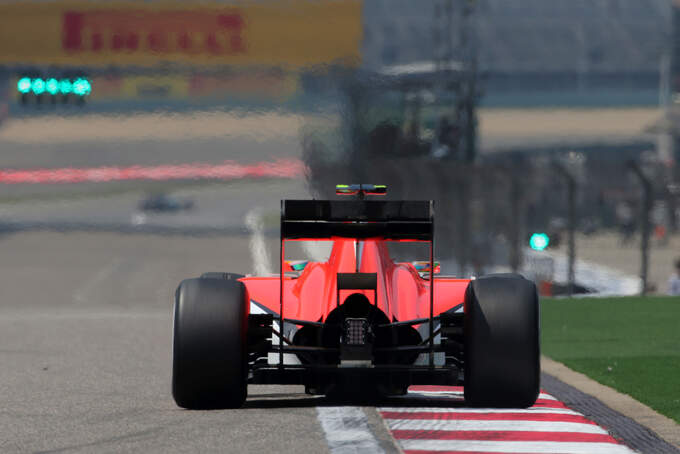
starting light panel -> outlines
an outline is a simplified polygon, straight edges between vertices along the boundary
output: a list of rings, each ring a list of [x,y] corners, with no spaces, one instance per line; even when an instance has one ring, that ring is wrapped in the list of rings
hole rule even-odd
[[[550,242],[549,236],[544,233],[533,233],[530,238],[529,243],[530,247],[534,250],[538,251],[542,251],[546,249]]]
[[[16,89],[22,104],[27,104],[32,100],[39,104],[44,100],[44,96],[50,96],[53,102],[60,100],[64,103],[68,103],[72,101],[77,104],[81,104],[87,96],[91,94],[92,90],[92,83],[88,78],[84,77],[69,78],[65,77],[20,77],[17,81]]]

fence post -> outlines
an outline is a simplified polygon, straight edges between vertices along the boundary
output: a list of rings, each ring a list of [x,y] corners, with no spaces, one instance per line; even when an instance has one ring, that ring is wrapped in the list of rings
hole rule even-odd
[[[576,188],[576,182],[574,177],[563,165],[557,162],[553,162],[555,169],[567,182],[568,200],[568,223],[567,227],[568,231],[568,276],[567,293],[570,297],[574,294],[575,278],[575,264],[576,248],[575,241],[576,219],[576,202],[575,198]]]
[[[629,161],[628,166],[633,173],[638,177],[642,186],[643,192],[642,223],[641,242],[641,264],[640,277],[642,281],[641,295],[646,295],[648,287],[649,246],[650,227],[650,212],[652,208],[652,202],[653,190],[651,181],[645,176],[639,164],[634,161]]]

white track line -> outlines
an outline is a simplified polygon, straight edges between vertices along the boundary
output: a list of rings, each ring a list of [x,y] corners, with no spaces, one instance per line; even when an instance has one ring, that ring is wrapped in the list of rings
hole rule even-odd
[[[74,300],[81,303],[91,303],[93,299],[98,298],[93,294],[96,287],[106,280],[119,268],[123,261],[119,256],[111,260],[93,276],[87,279],[83,285],[75,290],[73,296]]]
[[[569,422],[497,420],[499,421],[475,420],[454,420],[386,419],[388,426],[391,430],[427,430],[470,431],[520,431],[543,432],[565,432],[580,433],[609,434],[606,430],[594,424],[588,424]]]
[[[623,445],[611,443],[571,442],[492,441],[422,440],[410,439],[412,440],[401,440],[401,446],[403,450],[447,451],[491,452],[496,453],[550,453],[573,454],[635,454],[632,450]]]
[[[420,397],[420,395],[433,396],[443,396],[460,397],[462,398],[464,394],[463,391],[409,391],[406,397]],[[540,393],[537,399],[558,400],[551,395],[544,393]]]
[[[336,454],[381,453],[385,452],[380,447],[378,442],[370,431],[367,418],[364,412],[359,407],[350,407],[340,406],[338,407],[317,407],[318,418],[324,431],[331,453]]]

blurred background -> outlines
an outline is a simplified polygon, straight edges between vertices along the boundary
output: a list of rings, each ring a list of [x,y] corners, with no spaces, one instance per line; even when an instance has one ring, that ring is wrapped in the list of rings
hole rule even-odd
[[[410,0],[160,1],[0,1],[0,285],[16,290],[13,301],[31,306],[59,299],[65,304],[167,305],[179,279],[209,271],[270,273],[278,255],[278,211],[280,198],[333,197],[335,183],[387,183],[389,198],[433,198],[436,202],[436,254],[444,274],[465,276],[512,270],[536,280],[543,295],[666,293],[680,248],[680,110],[680,3],[669,0],[577,0],[554,2],[539,0]],[[324,251],[304,248],[314,259]]]

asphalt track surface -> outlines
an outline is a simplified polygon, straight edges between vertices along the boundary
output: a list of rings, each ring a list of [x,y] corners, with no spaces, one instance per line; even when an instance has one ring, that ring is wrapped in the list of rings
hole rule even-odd
[[[302,387],[252,386],[247,408],[237,411],[189,412],[178,409],[170,396],[171,344],[171,298],[175,287],[182,278],[199,274],[203,270],[237,270],[249,267],[247,238],[179,238],[109,234],[26,233],[7,236],[0,240],[0,286],[3,290],[0,323],[0,429],[0,452],[241,452],[274,451],[323,452],[328,448],[317,419],[315,399],[304,396]]]
[[[0,418],[0,452],[329,452],[329,447],[335,452],[398,452],[380,416],[380,406],[338,407],[322,398],[306,396],[300,386],[250,386],[247,405],[241,410],[193,412],[178,409],[170,396],[171,344],[171,307],[174,288],[182,278],[211,270],[248,271],[253,266],[247,235],[200,237],[105,233],[20,232],[0,237],[0,286],[3,295],[0,310]],[[425,406],[453,413],[463,411],[459,402],[437,402],[430,394],[425,401],[399,401],[380,404],[401,407]],[[343,447],[344,435],[358,428],[370,437],[361,449]],[[428,428],[415,436],[414,444],[433,433]],[[266,239],[268,248],[276,247],[276,239]]]
[[[32,200],[0,204],[0,230],[33,230],[41,228],[51,230],[81,230],[116,231],[144,230],[149,231],[176,231],[182,233],[211,232],[246,234],[244,219],[248,212],[256,208],[269,216],[270,224],[278,228],[276,217],[280,211],[280,197],[293,198],[308,198],[307,193],[301,183],[277,179],[266,179],[232,182],[206,182],[196,187],[176,182],[170,192],[179,199],[194,201],[194,209],[165,213],[139,211],[139,204],[148,194],[160,191],[156,186],[137,186],[132,182],[132,189],[122,192],[116,187],[111,187],[110,193],[82,192],[73,196],[38,197]],[[57,190],[66,190],[61,186]]]

